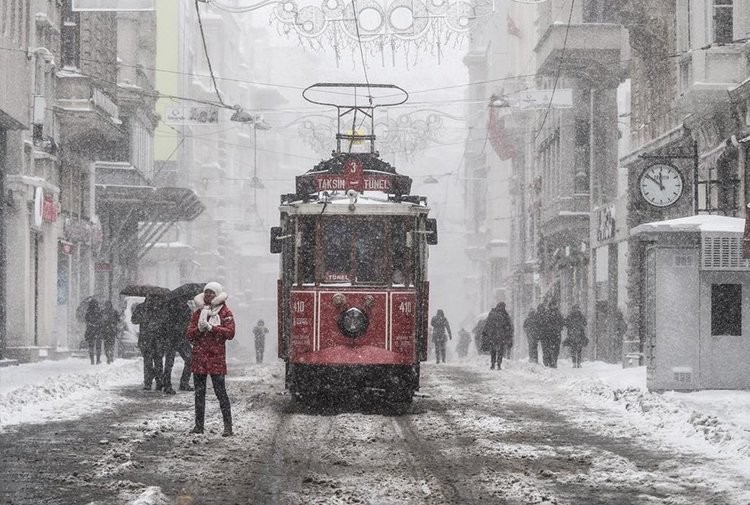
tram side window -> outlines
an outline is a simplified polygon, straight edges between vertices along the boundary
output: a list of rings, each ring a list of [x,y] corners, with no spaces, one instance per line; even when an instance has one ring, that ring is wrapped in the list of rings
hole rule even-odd
[[[385,223],[382,219],[378,220],[372,219],[359,219],[357,223],[355,244],[356,260],[356,281],[359,283],[385,283],[386,244],[385,239]]]
[[[409,259],[409,248],[407,248],[407,232],[412,229],[409,225],[410,221],[408,218],[398,218],[393,220],[392,225],[392,257],[391,261],[392,271],[392,283],[395,285],[409,285],[411,280],[410,277],[408,257]]]
[[[322,229],[324,252],[324,282],[346,282],[351,281],[351,261],[353,228],[352,223],[350,218],[335,217],[325,217],[322,221]]]
[[[298,230],[301,234],[301,240],[298,251],[298,284],[311,284],[315,282],[315,259],[316,255],[315,224],[315,219],[310,216],[305,218],[300,218],[298,224]]]

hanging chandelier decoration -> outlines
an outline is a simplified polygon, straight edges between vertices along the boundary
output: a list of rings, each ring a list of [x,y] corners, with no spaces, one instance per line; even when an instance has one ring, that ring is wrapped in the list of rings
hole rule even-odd
[[[304,0],[281,0],[274,8],[272,19],[283,34],[298,36],[301,44],[314,49],[332,47],[338,64],[347,52],[358,50],[360,42],[371,55],[379,54],[383,65],[388,54],[395,66],[396,52],[403,51],[408,61],[416,62],[417,56],[421,50],[428,51],[440,61],[444,48],[451,46],[458,47],[479,22],[493,12],[494,6],[492,0],[359,0],[355,2],[344,0],[324,0],[320,3]]]
[[[375,121],[376,147],[381,156],[397,156],[409,160],[432,144],[450,143],[456,141],[445,139],[446,133],[445,120],[464,121],[464,118],[454,116],[435,110],[421,110],[399,115],[394,118],[385,117]],[[336,118],[322,115],[311,115],[299,119],[278,129],[289,128],[296,125],[297,133],[304,143],[316,152],[322,155],[329,155],[334,145],[337,128]],[[362,124],[355,129],[366,134],[367,125]]]

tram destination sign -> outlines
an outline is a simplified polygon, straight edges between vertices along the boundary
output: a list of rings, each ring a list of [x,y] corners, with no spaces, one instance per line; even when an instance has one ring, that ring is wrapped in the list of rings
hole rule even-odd
[[[392,194],[409,194],[411,181],[409,177],[393,173],[388,173],[380,171],[368,170],[359,158],[350,158],[343,162],[339,170],[332,170],[309,172],[296,178],[296,186],[297,194],[308,194],[326,191],[346,191],[352,189],[359,192],[376,191]]]

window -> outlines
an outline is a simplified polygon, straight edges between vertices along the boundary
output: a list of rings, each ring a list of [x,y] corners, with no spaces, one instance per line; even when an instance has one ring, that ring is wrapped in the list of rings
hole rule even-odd
[[[726,335],[740,336],[742,333],[742,284],[713,284],[711,287],[711,336]]]
[[[64,67],[80,68],[80,17],[78,12],[72,11],[71,0],[64,0],[62,7],[61,50],[63,68]]]
[[[297,281],[298,284],[311,284],[315,282],[315,268],[316,242],[315,217],[300,217],[298,221],[298,232],[301,237],[298,248],[298,256],[297,260],[298,264]]]
[[[714,0],[713,13],[713,23],[714,33],[713,42],[718,43],[729,43],[733,41],[733,0]]]
[[[351,281],[351,261],[353,230],[353,220],[337,217],[325,218],[322,221],[322,234],[324,250],[323,255],[324,268],[323,277],[323,282],[335,282],[340,281],[347,282]]]

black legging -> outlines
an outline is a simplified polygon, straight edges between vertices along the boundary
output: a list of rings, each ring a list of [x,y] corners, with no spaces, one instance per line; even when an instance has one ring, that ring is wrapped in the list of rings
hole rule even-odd
[[[196,426],[200,427],[204,427],[205,409],[205,400],[207,384],[207,375],[203,374],[193,374],[193,378],[195,390],[195,416]],[[230,401],[226,391],[225,382],[225,376],[218,374],[212,374],[211,377],[213,388],[219,403],[225,426],[231,426],[232,422]]]

